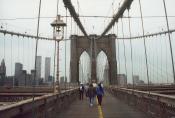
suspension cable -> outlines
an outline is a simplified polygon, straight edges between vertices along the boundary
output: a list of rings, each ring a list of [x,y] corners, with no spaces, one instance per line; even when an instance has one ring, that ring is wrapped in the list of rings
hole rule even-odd
[[[153,63],[153,68],[155,65],[155,54],[156,56],[155,51],[153,48],[153,53],[152,57]],[[156,83],[155,79],[154,70],[150,72],[154,73],[151,75],[150,73],[150,76],[152,76],[152,80],[154,80]],[[156,40],[154,38],[153,43],[153,47],[157,47],[155,45],[156,43],[155,42]],[[151,78],[151,77],[150,77],[150,78]]]
[[[30,51],[32,50],[30,50],[28,54],[27,60],[27,64],[29,68],[30,71],[30,62],[31,52]],[[32,48],[30,48],[30,42],[28,37],[27,44],[27,48],[28,50]]]
[[[167,60],[168,62],[167,56],[168,58],[167,52],[168,54],[167,46],[167,42],[164,38],[165,44],[165,46],[166,50],[165,48],[166,56],[166,60],[165,58],[166,62],[166,73],[167,83],[169,83],[168,72],[168,64]]]
[[[163,56],[162,51],[163,51],[162,46],[162,40],[160,39],[159,38],[160,42],[160,50],[161,54],[160,52],[161,61],[160,59],[161,64],[160,62],[161,68],[162,79],[161,77],[162,82],[163,84],[163,79],[162,81],[163,77],[163,69],[162,71],[163,65],[163,63],[162,54]]]
[[[41,5],[41,0],[39,2],[38,20],[37,25],[37,35],[35,49],[35,59],[34,57],[35,62],[34,69],[35,67],[34,78],[33,82],[32,86],[33,84],[33,89],[32,102],[32,108],[33,118],[36,118],[35,109],[34,104],[35,106],[34,98],[35,100],[35,94],[34,96],[35,90],[35,88],[36,84],[35,86],[36,82],[36,63],[37,59],[36,61],[38,49],[38,42],[39,38],[37,37],[39,37],[39,33],[40,19]]]
[[[130,41],[130,45],[131,51],[130,49],[131,57],[131,68],[132,76],[133,88],[134,91],[134,83],[133,74],[134,76],[133,71],[133,49],[131,48],[133,48],[132,44],[131,35],[131,24],[129,16],[130,18],[130,11],[129,10],[131,9],[128,9],[128,15],[129,29]]]
[[[11,57],[11,77],[12,75],[13,71],[12,73],[13,66],[12,59],[13,61],[12,56],[13,58],[12,45],[12,38],[11,36],[10,42],[11,52],[10,57],[11,55],[10,59]],[[14,86],[14,75],[13,77],[13,88]]]
[[[145,53],[144,51],[145,55],[146,67],[147,81],[148,85],[147,83],[147,91],[148,89],[150,94],[149,85],[149,75],[148,62],[147,50],[145,37],[144,37],[143,37],[144,43],[144,49]],[[145,35],[145,33],[143,21],[142,9],[140,0],[139,1],[140,12],[141,18],[142,28],[142,32],[143,36]]]
[[[5,58],[6,46],[5,47],[6,43],[5,34],[4,36],[4,50],[3,54],[4,52],[3,58],[4,56],[4,60],[7,60]]]
[[[18,39],[18,61],[19,63],[20,61],[20,57],[19,52],[20,54],[19,49],[20,44],[19,43],[20,43]]]
[[[174,85],[175,83],[175,74],[174,61],[173,54],[172,45],[170,33],[168,33],[169,42],[170,48],[171,57],[172,65],[173,76],[174,80]],[[167,30],[169,31],[170,30],[169,25],[167,14],[166,5],[165,0],[163,0],[164,8],[166,18]]]
[[[65,90],[66,88],[66,82],[67,84],[66,75],[66,54],[67,50],[66,52],[67,45],[67,41],[65,41]],[[66,26],[65,37],[66,39],[67,37],[67,28]],[[67,6],[66,8],[66,17],[67,15]],[[66,25],[67,23],[67,16],[66,18]]]
[[[22,40],[22,62],[25,63],[25,59],[24,52],[24,46],[25,48],[24,44],[24,40]]]
[[[158,52],[159,53],[158,45],[156,45],[156,56],[157,68],[158,71],[159,60]],[[158,77],[159,74],[157,70],[157,82],[156,83],[160,82],[159,81],[159,75]]]
[[[119,46],[119,41],[117,37],[117,42],[118,52],[118,74],[120,74],[120,46],[119,48],[120,44]],[[119,31],[118,25],[118,21],[117,24],[117,35],[118,37],[118,29]]]
[[[124,40],[121,41],[123,41],[124,51],[124,55],[125,63],[125,67],[126,77],[128,81],[128,76],[127,78],[128,75],[127,70],[127,66],[126,62],[127,64],[126,55],[126,49]],[[122,29],[122,34],[124,38],[124,34],[123,21],[121,17]]]

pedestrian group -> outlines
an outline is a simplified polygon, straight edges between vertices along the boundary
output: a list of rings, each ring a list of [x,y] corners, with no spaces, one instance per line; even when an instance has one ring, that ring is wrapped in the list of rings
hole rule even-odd
[[[87,85],[80,84],[79,92],[80,98],[80,100],[83,100],[84,92],[87,98],[88,96],[89,100],[89,105],[92,106],[93,106],[95,97],[97,97],[98,102],[98,106],[99,104],[101,107],[102,103],[102,99],[104,95],[104,90],[101,82],[100,84],[99,82],[98,86],[96,83],[93,83],[89,84],[85,84]]]

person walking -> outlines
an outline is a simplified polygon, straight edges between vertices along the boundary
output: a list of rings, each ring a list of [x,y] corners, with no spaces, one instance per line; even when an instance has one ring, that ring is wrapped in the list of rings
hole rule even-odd
[[[98,103],[101,107],[102,101],[102,100],[104,93],[103,86],[102,88],[101,83],[99,83],[96,89],[97,96],[98,102]]]
[[[83,100],[84,92],[84,86],[85,85],[81,84],[79,90],[80,100]]]
[[[94,86],[93,88],[93,84],[90,84],[88,89],[87,94],[89,98],[90,106],[93,106],[94,99],[96,95],[96,90]]]

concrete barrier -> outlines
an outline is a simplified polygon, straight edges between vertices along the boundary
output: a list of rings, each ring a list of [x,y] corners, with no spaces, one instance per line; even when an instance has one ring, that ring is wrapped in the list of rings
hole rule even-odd
[[[151,117],[158,118],[171,118],[175,117],[175,96],[172,96],[155,93],[148,92],[135,90],[122,88],[112,87],[108,87],[107,90],[112,94],[121,100],[124,101],[128,104],[137,108],[142,111],[146,113]]]
[[[37,97],[34,100],[30,99],[19,102],[16,103],[11,105],[5,106],[1,108],[0,109],[0,118],[35,118],[54,118],[56,115],[57,114],[72,103],[78,96],[78,89],[71,89],[73,90],[68,90],[64,92],[55,94],[48,94],[43,96]]]
[[[34,87],[36,88],[30,87],[0,87],[0,93],[35,93],[33,92],[38,93],[52,93],[53,92],[53,88],[51,87]]]

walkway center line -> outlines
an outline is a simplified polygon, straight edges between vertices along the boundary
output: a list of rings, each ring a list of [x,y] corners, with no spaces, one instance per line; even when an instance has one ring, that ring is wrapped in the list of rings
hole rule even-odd
[[[99,118],[104,118],[103,115],[102,109],[100,105],[98,105],[98,110],[99,116]],[[96,100],[97,104],[98,104],[98,101],[96,96]]]

